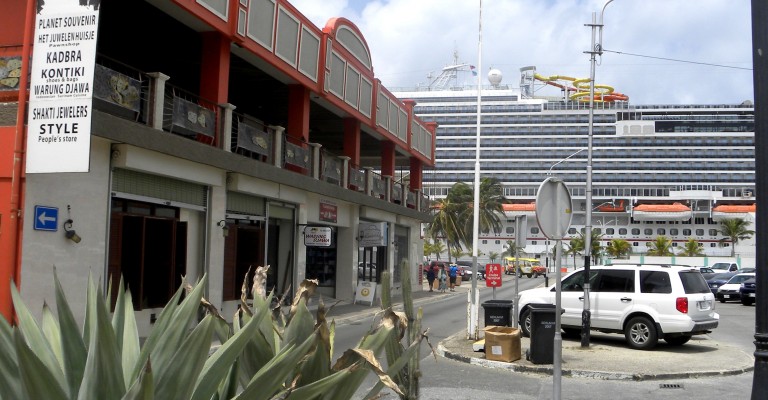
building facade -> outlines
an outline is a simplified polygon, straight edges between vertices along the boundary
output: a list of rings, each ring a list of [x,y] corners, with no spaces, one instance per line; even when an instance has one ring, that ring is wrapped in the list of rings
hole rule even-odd
[[[84,312],[85,286],[89,277],[115,292],[121,279],[131,291],[141,334],[150,330],[160,310],[178,288],[183,277],[192,282],[206,276],[206,297],[228,317],[236,310],[247,272],[269,265],[267,289],[288,297],[303,279],[317,279],[322,297],[353,301],[359,282],[381,283],[382,271],[390,271],[394,291],[402,291],[400,265],[407,261],[414,281],[423,252],[419,226],[429,220],[427,201],[421,190],[422,169],[434,165],[434,126],[413,115],[412,103],[400,101],[376,79],[365,37],[350,20],[333,18],[322,28],[314,26],[286,0],[225,1],[108,1],[98,6],[98,38],[93,70],[91,130],[77,140],[90,140],[87,172],[23,173],[19,186],[12,160],[23,152],[17,144],[19,131],[30,135],[16,116],[34,112],[18,97],[24,80],[3,80],[0,122],[2,137],[2,211],[1,302],[3,315],[11,319],[9,282],[15,281],[28,307],[39,313],[45,300],[52,304],[54,268],[78,316]],[[0,17],[4,44],[0,53],[4,65],[24,65],[34,38],[34,7],[25,2]]]

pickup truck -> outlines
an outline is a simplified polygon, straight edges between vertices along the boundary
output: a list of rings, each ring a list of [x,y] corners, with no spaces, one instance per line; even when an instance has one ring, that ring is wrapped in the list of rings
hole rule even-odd
[[[715,262],[709,267],[716,272],[736,272],[740,270],[739,264],[732,262]]]

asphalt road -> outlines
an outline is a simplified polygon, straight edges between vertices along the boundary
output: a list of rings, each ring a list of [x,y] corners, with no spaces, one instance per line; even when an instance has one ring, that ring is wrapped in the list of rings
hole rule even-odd
[[[422,346],[420,400],[443,399],[553,399],[553,377],[534,374],[518,373],[472,365],[431,355],[428,346]],[[750,399],[753,376],[752,372],[729,376],[658,381],[612,381],[589,378],[564,378],[561,382],[561,399],[577,400],[625,399],[695,399],[699,400],[728,398]],[[467,321],[466,312],[467,294],[458,292],[439,301],[421,303],[424,314],[423,326],[429,329],[429,340],[435,348],[440,341],[460,331],[466,332]],[[755,307],[731,302],[725,304],[717,303],[717,310],[721,315],[720,326],[708,336],[714,341],[725,342],[739,347],[750,353],[754,351]],[[335,346],[337,353],[354,346],[373,323],[372,317],[352,322],[341,322],[337,328]],[[512,299],[514,292],[514,276],[504,276],[503,287],[496,290],[496,299]],[[543,284],[543,278],[531,279],[523,277],[518,282],[519,291]],[[480,304],[491,298],[493,292],[480,280],[481,294]],[[358,392],[361,398],[375,382],[371,377]],[[483,326],[484,313],[480,305],[480,326]],[[706,355],[702,355],[701,362],[707,363]],[[389,394],[388,398],[398,398],[393,394]],[[642,352],[638,352],[638,357],[642,357]]]

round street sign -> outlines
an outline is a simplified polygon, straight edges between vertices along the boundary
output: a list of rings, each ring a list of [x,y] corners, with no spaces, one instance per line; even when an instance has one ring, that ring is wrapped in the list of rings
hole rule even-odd
[[[557,240],[561,240],[566,234],[570,226],[572,218],[572,200],[567,187],[563,181],[555,177],[550,177],[544,180],[539,188],[535,204],[535,212],[538,224],[542,232],[548,239]]]

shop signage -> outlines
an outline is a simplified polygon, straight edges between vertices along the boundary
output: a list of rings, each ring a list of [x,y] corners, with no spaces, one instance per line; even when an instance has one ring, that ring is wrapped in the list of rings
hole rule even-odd
[[[359,247],[376,247],[387,246],[387,222],[381,222],[373,223],[367,222],[360,222],[358,234],[359,244],[358,242]]]
[[[376,282],[364,281],[359,281],[357,285],[354,303],[362,302],[366,302],[371,306],[373,305],[376,286]]]
[[[322,221],[336,223],[337,221],[337,206],[334,204],[329,202],[321,201],[319,204],[319,220]]]
[[[89,172],[93,86],[99,14],[99,1],[77,2],[66,0],[47,0],[39,6],[35,24],[33,55],[31,64],[26,165],[26,173]]]
[[[330,247],[332,238],[332,231],[330,227],[325,227],[307,226],[304,230],[304,242],[305,246],[312,247]]]

